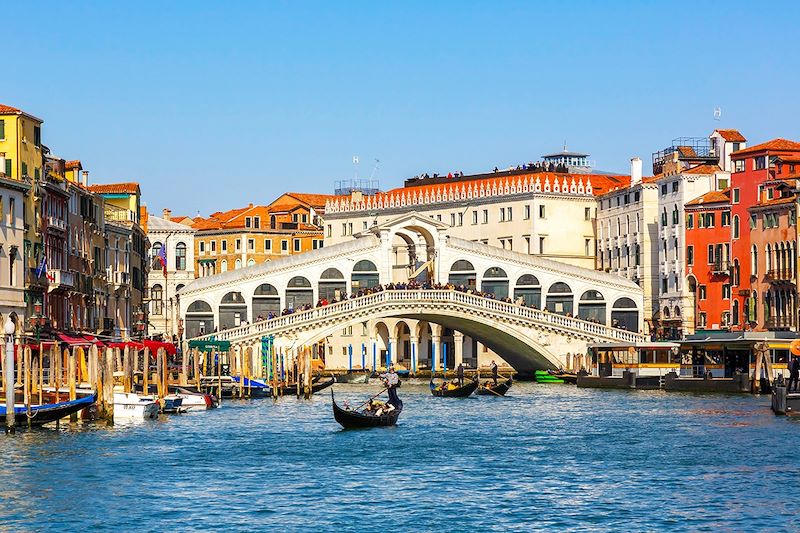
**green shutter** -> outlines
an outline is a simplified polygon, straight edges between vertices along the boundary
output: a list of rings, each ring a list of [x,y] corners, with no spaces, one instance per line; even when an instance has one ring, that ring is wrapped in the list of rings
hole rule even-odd
[[[5,139],[5,123],[4,119],[0,119],[0,139]]]
[[[23,162],[22,164],[22,168],[21,173],[22,171],[22,177],[26,177],[28,173],[27,164]]]
[[[12,170],[12,160],[6,157],[5,162],[5,173],[7,177],[11,178]]]

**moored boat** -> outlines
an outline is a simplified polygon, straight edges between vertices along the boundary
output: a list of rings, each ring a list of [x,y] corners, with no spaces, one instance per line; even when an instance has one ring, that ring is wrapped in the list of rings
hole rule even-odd
[[[327,388],[334,384],[335,378],[331,377],[326,380],[321,380],[316,382],[312,382],[311,390],[312,394],[318,392]],[[297,384],[295,383],[279,386],[279,389],[284,396],[296,394],[297,390]],[[303,391],[303,386],[301,383],[300,388],[301,395]]]
[[[478,387],[478,382],[476,378],[475,380],[466,383],[460,387],[452,382],[444,382],[437,386],[432,379],[430,382],[430,389],[432,394],[436,397],[469,397]]]
[[[339,383],[364,384],[369,383],[370,373],[364,370],[351,370],[344,374],[336,376],[336,382]]]
[[[31,405],[30,424],[36,426],[42,425],[69,416],[93,405],[96,400],[96,395],[91,395],[82,397],[75,400],[48,404]],[[27,412],[27,406],[20,404],[15,404],[14,408],[15,424],[19,427],[24,427],[28,425],[29,418]],[[5,417],[6,413],[6,408],[4,402],[0,407],[0,417]]]
[[[577,373],[566,372],[562,372],[549,370],[550,375],[554,377],[563,381],[564,383],[575,384],[577,383]]]
[[[476,391],[476,395],[499,396],[504,396],[512,386],[513,381],[510,376],[507,380],[500,382],[495,386],[491,380],[481,383]]]
[[[114,419],[144,419],[157,417],[159,410],[159,405],[155,398],[151,396],[144,396],[134,393],[114,392]]]
[[[403,403],[398,398],[398,405],[391,404],[395,408],[387,412],[382,412],[380,415],[362,411],[352,410],[340,407],[335,400],[333,390],[331,390],[332,406],[335,420],[346,429],[353,429],[375,427],[385,427],[395,425],[403,408]]]
[[[234,383],[241,384],[243,395],[252,398],[262,398],[271,396],[271,389],[270,385],[263,381],[258,379],[245,377],[241,379],[237,376],[233,376]]]
[[[547,371],[543,370],[536,370],[534,376],[536,383],[554,383],[563,384],[565,381],[562,379],[551,374]]]

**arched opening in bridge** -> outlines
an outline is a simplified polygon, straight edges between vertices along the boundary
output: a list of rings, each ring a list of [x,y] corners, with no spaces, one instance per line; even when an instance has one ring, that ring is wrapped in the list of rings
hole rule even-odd
[[[572,289],[565,282],[556,282],[550,286],[547,294],[546,307],[548,311],[559,314],[565,315],[569,314],[572,315],[574,311],[573,306],[574,306]]]
[[[248,320],[247,313],[247,305],[241,293],[237,291],[232,291],[223,296],[219,308],[219,318],[221,330],[237,327]]]
[[[361,289],[367,289],[379,285],[379,275],[377,267],[371,260],[360,260],[354,265],[351,277],[351,284],[353,291],[357,291]]]
[[[270,312],[278,316],[281,312],[280,303],[280,297],[278,291],[273,285],[265,283],[257,287],[254,293],[252,305],[253,313],[254,317],[261,317],[261,319],[266,319]]]
[[[514,296],[515,300],[522,298],[525,305],[530,307],[541,308],[541,286],[537,277],[531,274],[525,274],[518,278],[514,291]]]
[[[464,286],[469,288],[475,290],[477,286],[477,278],[475,268],[471,262],[462,259],[454,262],[450,270],[448,278],[449,283],[456,286]]]
[[[339,299],[347,292],[346,282],[341,271],[335,268],[328,268],[321,274],[318,286],[319,293],[318,300],[326,299],[330,303]]]
[[[599,291],[594,290],[590,290],[583,293],[579,301],[578,315],[581,319],[602,324],[606,324],[606,303],[603,296]]]
[[[411,368],[411,331],[409,326],[406,322],[401,320],[395,325],[395,333],[397,341],[397,353],[393,355],[393,360],[404,366],[407,370]]]
[[[212,308],[208,303],[202,300],[197,300],[190,305],[187,309],[185,323],[185,334],[186,338],[192,338],[209,333],[215,332],[214,316]]]
[[[306,305],[313,306],[313,290],[311,284],[308,279],[302,276],[295,276],[288,281],[286,291],[286,308],[296,310],[301,308]]]
[[[509,283],[506,271],[499,267],[492,267],[487,269],[481,281],[481,291],[485,293],[492,293],[496,299],[503,299],[509,296]]]
[[[624,297],[616,300],[613,305],[611,314],[612,326],[636,332],[639,330],[639,311],[634,300]],[[665,307],[664,312],[665,318],[669,318],[669,309]]]

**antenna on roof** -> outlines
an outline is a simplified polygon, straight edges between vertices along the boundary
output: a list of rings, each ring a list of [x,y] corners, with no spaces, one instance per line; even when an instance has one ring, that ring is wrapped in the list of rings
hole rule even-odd
[[[371,182],[374,178],[374,177],[378,170],[380,164],[380,160],[376,158],[375,160],[375,164],[373,168],[372,172],[369,179],[370,179]]]
[[[355,168],[355,177],[357,180],[358,176],[358,170],[359,160],[359,156],[355,155],[352,157],[352,161]]]
[[[564,143],[563,152],[567,152],[567,143],[565,139]]]
[[[715,107],[713,112],[714,120],[719,121],[721,120],[721,113],[722,115],[721,107],[717,106],[718,107]]]

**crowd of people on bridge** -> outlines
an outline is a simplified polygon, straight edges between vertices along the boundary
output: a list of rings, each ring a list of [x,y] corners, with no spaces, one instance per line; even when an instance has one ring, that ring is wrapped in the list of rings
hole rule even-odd
[[[493,173],[505,172],[524,171],[534,173],[544,172],[561,173],[566,173],[569,171],[567,166],[563,164],[556,164],[552,162],[545,162],[538,161],[509,167],[502,169],[494,166]],[[450,179],[464,177],[463,171],[455,171],[444,174],[435,173],[429,174],[428,172],[413,176],[409,181],[413,181],[442,178],[446,177]]]

